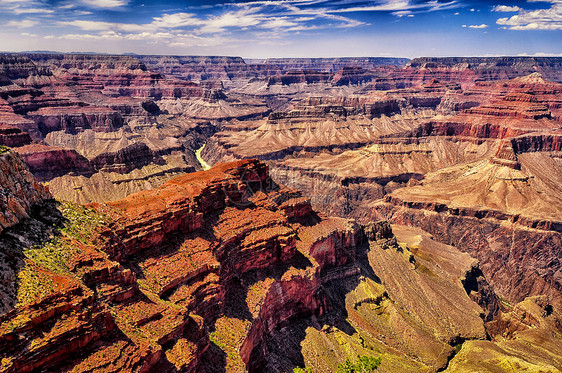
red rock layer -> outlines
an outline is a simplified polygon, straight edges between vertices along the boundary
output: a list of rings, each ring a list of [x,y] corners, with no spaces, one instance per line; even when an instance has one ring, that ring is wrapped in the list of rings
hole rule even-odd
[[[430,233],[439,241],[453,245],[479,260],[481,269],[496,293],[515,302],[521,301],[527,297],[540,294],[549,296],[552,302],[562,304],[562,285],[560,281],[560,262],[562,233],[562,223],[516,216],[497,211],[474,208],[453,208],[443,204],[435,204],[403,200],[389,195],[387,204],[379,204],[375,210],[388,217],[393,223],[419,227]]]
[[[128,96],[137,97],[150,97],[158,99],[165,97],[175,98],[186,97],[197,97],[211,99],[223,97],[222,91],[216,91],[203,88],[196,83],[183,81],[176,79],[165,78],[160,74],[149,71],[145,65],[136,58],[125,56],[71,55],[46,55],[30,55],[28,56],[42,66],[52,69],[57,78],[65,82],[76,84],[87,89],[97,90],[110,97]]]
[[[0,146],[17,147],[29,144],[32,140],[28,133],[23,132],[18,128],[14,126],[0,124]]]
[[[274,82],[303,82],[307,80],[302,73],[302,70],[315,71],[317,77],[308,80],[317,80],[324,75],[317,72],[327,72],[332,74],[343,69],[358,69],[372,70],[385,65],[403,65],[409,60],[393,58],[343,58],[325,59],[321,58],[311,59],[302,58],[286,59],[249,60],[245,62],[241,57],[202,56],[139,56],[138,58],[152,70],[168,75],[172,75],[187,80],[201,81],[210,80],[231,81],[234,85],[239,81],[243,82],[253,79],[267,79],[271,76]],[[300,78],[284,74],[300,69]],[[334,81],[347,84],[347,78],[342,79],[338,76]],[[350,78],[350,81],[361,81],[361,78]],[[344,71],[344,75],[350,75],[350,71]],[[358,75],[356,70],[353,75]]]
[[[98,132],[110,132],[115,130],[123,125],[123,119],[119,113],[106,107],[80,106],[71,106],[69,107],[56,107],[58,108],[46,107],[40,108],[39,110],[28,113],[28,118],[34,120],[38,129],[44,136],[50,132],[57,131],[64,131],[68,133],[74,133],[81,132],[86,129],[91,129]]]
[[[72,172],[78,174],[87,174],[93,172],[89,161],[74,150],[57,147],[53,147],[39,144],[31,144],[20,147],[14,149],[22,158],[36,178],[43,181]]]
[[[5,229],[14,225],[24,218],[28,217],[28,212],[33,205],[38,203],[45,199],[50,197],[48,190],[37,182],[21,159],[16,153],[2,149],[0,153],[0,193],[0,232]]]
[[[230,295],[237,283],[249,273],[255,273],[291,263],[303,253],[314,258],[318,264],[309,275],[295,274],[274,283],[265,299],[261,301],[261,309],[244,343],[242,358],[253,370],[250,356],[261,356],[270,326],[283,324],[294,315],[302,316],[323,313],[322,305],[325,301],[318,292],[324,278],[349,275],[347,271],[355,259],[355,246],[360,238],[359,226],[344,219],[319,221],[311,211],[309,202],[294,191],[269,189],[267,166],[254,160],[219,165],[208,171],[182,176],[170,181],[155,191],[142,192],[110,204],[117,219],[101,235],[101,246],[112,258],[126,265],[135,262],[150,288],[160,296],[202,316],[210,325],[227,312],[237,312],[230,308]],[[309,227],[302,227],[297,221],[308,222]]]
[[[331,74],[327,72],[320,72],[313,70],[296,70],[287,72],[283,75],[279,76],[271,77],[268,80],[268,86],[276,84],[280,84],[284,85],[304,83],[308,84],[321,83],[326,83],[331,80]]]
[[[442,58],[430,57],[424,57],[411,60],[407,65],[405,70],[413,69],[418,71],[421,76],[442,75],[446,74],[452,77],[457,81],[463,80],[468,81],[472,79],[485,80],[504,80],[528,75],[537,72],[541,73],[550,80],[561,82],[561,78],[560,74],[562,63],[562,59],[555,57],[446,57]]]

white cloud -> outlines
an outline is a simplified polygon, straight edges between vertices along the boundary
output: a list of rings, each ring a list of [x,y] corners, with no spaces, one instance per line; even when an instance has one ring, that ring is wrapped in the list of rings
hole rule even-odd
[[[289,27],[293,28],[298,26],[298,23],[291,21],[286,17],[280,17],[276,18],[272,18],[258,25],[257,27],[262,28],[269,28],[273,29],[278,28]]]
[[[54,13],[54,10],[49,9],[37,8],[19,8],[19,7],[13,9],[13,13],[17,15],[22,14],[40,14],[38,13],[49,14]]]
[[[391,13],[394,15],[400,18],[406,16],[413,16],[412,12],[408,10],[404,10],[406,11],[398,11]]]
[[[153,44],[166,45],[170,47],[180,47],[184,48],[193,47],[204,47],[226,45],[236,42],[236,40],[226,38],[219,36],[212,36],[208,37],[182,33],[156,32],[146,32],[127,34],[110,31],[97,34],[78,34],[72,33],[59,36],[55,39],[63,40],[86,41],[98,41],[102,42],[119,41],[142,42],[149,44]],[[56,37],[50,36],[49,40]]]
[[[124,40],[123,36],[114,32],[110,31],[105,33],[99,34],[66,34],[58,37],[59,39],[76,40]]]
[[[195,14],[185,13],[177,13],[173,14],[165,14],[160,17],[153,18],[154,21],[149,25],[156,28],[173,28],[189,26],[196,25],[200,25],[204,22],[202,20],[195,18]]]
[[[206,20],[204,26],[199,30],[204,33],[216,33],[223,32],[225,27],[246,27],[258,25],[265,19],[264,15],[256,14],[261,8],[248,9],[228,12],[218,16]]]
[[[97,31],[112,30],[131,31],[129,32],[137,31],[141,31],[147,28],[145,25],[129,24],[114,23],[99,21],[73,20],[75,21],[59,22],[60,25],[73,26],[81,29],[85,31]]]
[[[562,57],[562,53],[549,53],[541,52],[537,52],[533,54],[524,53],[516,54],[519,56],[541,57]]]
[[[135,24],[117,23],[98,21],[75,20],[73,21],[59,22],[60,25],[77,27],[85,31],[105,31],[114,30],[127,32],[150,31],[155,31],[159,29],[170,29],[188,26],[191,25],[200,25],[205,24],[200,19],[185,17],[180,14],[177,18],[176,15],[165,15],[162,17],[156,17],[152,23],[148,24]]]
[[[488,27],[490,27],[486,24],[482,24],[478,25],[470,25],[467,27],[474,29],[484,29]]]
[[[443,10],[457,8],[461,6],[458,0],[449,1],[445,3],[441,3],[436,0],[432,0],[421,3],[412,3],[408,0],[387,0],[383,1],[379,1],[376,5],[349,7],[332,10],[327,11],[331,13],[354,12],[371,11],[391,11],[395,12],[404,11],[410,11],[415,10],[432,12],[433,11]]]
[[[6,11],[10,13],[18,15],[23,14],[41,14],[39,13],[47,14],[54,13],[54,10],[47,8],[43,1],[35,0],[0,0],[0,6],[1,10]]]
[[[82,0],[82,4],[83,3],[88,6],[98,8],[111,8],[120,7],[128,4],[128,0]]]
[[[156,33],[148,32],[141,32],[143,33],[135,34],[129,34],[123,37],[129,40],[138,40],[159,39],[157,40],[165,39],[169,39],[177,37],[177,35],[167,32],[154,32]]]
[[[243,3],[239,2],[222,4],[221,12],[205,16],[185,12],[158,14],[145,24],[110,22],[103,18],[95,18],[97,8],[109,9],[132,4],[132,0],[80,0],[73,2],[63,0],[53,9],[65,15],[45,26],[54,26],[65,34],[54,38],[76,40],[134,40],[150,42],[168,41],[172,43],[181,33],[184,40],[175,40],[179,44],[193,43],[204,39],[208,45],[225,39],[220,37],[232,31],[240,30],[252,32],[253,38],[263,35],[267,37],[286,37],[287,33],[297,33],[311,30],[352,28],[369,24],[348,16],[344,13],[376,10],[390,13],[397,17],[413,17],[418,13],[457,8],[463,5],[460,0],[411,0],[265,0]],[[45,0],[0,0],[0,4],[19,4],[23,4],[30,10],[43,10]],[[86,14],[93,15],[84,20],[80,16]],[[91,12],[84,12],[84,6],[90,8]]]
[[[39,22],[31,20],[20,20],[18,21],[10,21],[5,24],[6,27],[29,28],[32,27],[38,24]]]
[[[562,30],[562,0],[550,0],[549,2],[553,4],[549,9],[538,9],[530,11],[521,9],[518,14],[511,17],[506,17],[498,19],[496,23],[503,26],[508,29],[515,30]]]
[[[492,9],[492,11],[499,12],[516,12],[520,10],[521,10],[521,8],[517,6],[495,5]]]

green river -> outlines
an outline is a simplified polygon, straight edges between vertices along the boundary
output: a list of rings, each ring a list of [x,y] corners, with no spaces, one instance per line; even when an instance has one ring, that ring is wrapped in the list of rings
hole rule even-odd
[[[201,165],[203,169],[203,170],[207,170],[212,167],[210,166],[202,159],[201,154],[206,144],[204,144],[198,149],[197,149],[195,154],[197,159]]]

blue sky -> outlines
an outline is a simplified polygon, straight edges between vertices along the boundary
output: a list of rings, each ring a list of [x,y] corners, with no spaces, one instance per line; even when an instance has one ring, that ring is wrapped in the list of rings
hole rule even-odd
[[[562,55],[562,0],[495,1],[461,0],[285,0],[258,1],[176,0],[157,1],[141,0],[0,0],[0,51],[46,50],[86,52],[197,55],[232,55],[250,58],[279,57],[388,56],[406,57],[435,56]]]

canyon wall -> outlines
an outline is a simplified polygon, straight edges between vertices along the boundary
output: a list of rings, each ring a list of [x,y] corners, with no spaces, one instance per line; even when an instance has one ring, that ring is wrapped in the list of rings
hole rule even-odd
[[[402,372],[473,370],[484,364],[502,372],[506,365],[553,372],[562,369],[560,342],[562,193],[560,189],[562,110],[559,58],[423,58],[411,60],[367,58],[243,60],[237,57],[61,55],[58,54],[0,55],[0,134],[1,160],[4,202],[0,236],[0,362],[2,371],[210,371],[287,372],[298,366],[333,372],[339,364],[358,355],[382,357],[381,371]],[[55,197],[91,205],[55,202],[37,180],[46,181]],[[203,173],[206,162],[216,166]]]
[[[51,196],[46,187],[38,183],[18,154],[4,147],[0,147],[0,167],[2,171],[0,175],[1,197],[0,232],[5,229],[19,223],[22,219],[27,217],[28,213],[32,206],[38,203],[42,200]]]

